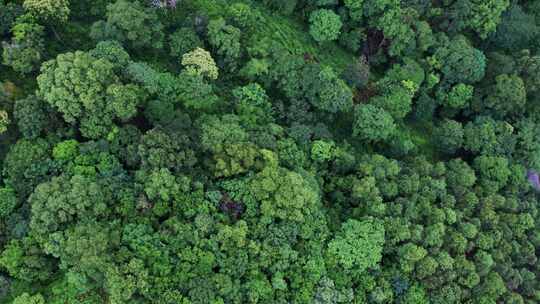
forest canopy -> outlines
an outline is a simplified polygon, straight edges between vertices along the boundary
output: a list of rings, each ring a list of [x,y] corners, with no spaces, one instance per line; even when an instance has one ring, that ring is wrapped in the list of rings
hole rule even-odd
[[[348,303],[385,304],[540,304],[540,2],[515,0],[342,0],[0,0],[0,304],[333,304]]]

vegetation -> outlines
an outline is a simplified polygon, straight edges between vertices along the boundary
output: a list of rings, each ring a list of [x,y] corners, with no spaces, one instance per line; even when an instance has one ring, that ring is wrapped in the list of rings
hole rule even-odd
[[[96,0],[0,0],[0,166],[0,304],[192,304],[265,303],[527,304],[540,303],[540,178],[540,109],[537,97],[540,87],[540,5],[533,1],[486,0],[426,1],[348,0]]]

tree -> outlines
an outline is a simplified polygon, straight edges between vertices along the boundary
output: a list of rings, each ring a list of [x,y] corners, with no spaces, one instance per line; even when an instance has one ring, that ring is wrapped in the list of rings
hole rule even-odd
[[[38,184],[45,179],[49,172],[51,165],[49,162],[50,158],[50,143],[42,139],[31,140],[21,139],[11,146],[9,151],[4,160],[3,173],[5,177],[4,181],[12,187],[16,192],[18,196],[22,199],[32,192],[33,188]]]
[[[158,82],[163,83],[164,86],[169,84],[174,87],[173,92],[176,96],[176,101],[180,101],[186,108],[198,110],[205,110],[209,111],[213,109],[219,101],[219,100],[214,91],[214,87],[205,80],[202,74],[197,72],[193,69],[186,69],[177,77],[163,77],[158,78]]]
[[[415,263],[420,261],[427,255],[427,251],[422,247],[421,247],[409,242],[399,248],[398,253],[401,261],[401,267],[404,272],[413,272]]]
[[[16,71],[22,73],[29,73],[37,69],[38,65],[41,63],[44,51],[44,27],[36,23],[34,17],[27,15],[23,15],[17,19],[12,29],[13,37],[11,43],[3,43],[3,63],[11,67]]]
[[[289,222],[298,223],[308,223],[314,216],[320,203],[320,199],[316,191],[302,175],[277,166],[277,161],[271,151],[265,151],[264,156],[267,162],[266,167],[259,173],[254,176],[250,183],[249,188],[250,192],[256,200],[260,202],[259,207],[259,212],[263,218],[262,221],[273,221],[277,219]]]
[[[67,22],[70,12],[69,4],[69,0],[24,0],[23,7],[29,12],[34,15],[38,18],[42,20],[49,21]]]
[[[348,9],[349,15],[353,21],[361,21],[363,16],[363,1],[347,0],[345,0],[344,3],[346,8]]]
[[[343,80],[339,78],[332,68],[328,67],[321,67],[317,65],[310,65],[305,68],[303,72],[303,83],[305,95],[309,100],[313,106],[321,110],[332,113],[345,112],[352,108],[353,96],[351,89],[347,86]]]
[[[328,41],[332,41],[337,39],[340,33],[341,29],[343,25],[339,16],[332,11],[327,9],[320,9],[311,13],[309,20],[310,22],[310,33],[315,40],[320,43]]]
[[[470,0],[461,0],[454,3],[449,11],[453,13],[448,15],[455,16],[454,24],[457,24],[457,29],[460,30],[467,28],[471,29],[474,31],[484,40],[490,33],[495,31],[500,21],[501,14],[506,10],[510,3],[508,0],[490,0],[486,1]]]
[[[133,48],[148,47],[159,49],[163,48],[163,27],[155,10],[148,8],[144,8],[138,1],[130,2],[123,0],[119,0],[114,3],[107,6],[107,20],[94,23],[90,32],[91,37],[97,40],[117,40],[128,45]]]
[[[55,264],[51,258],[45,255],[34,238],[29,237],[25,237],[21,239],[13,239],[4,247],[2,252],[0,255],[0,266],[8,272],[12,277],[25,282],[46,282],[50,277],[54,270]]]
[[[174,172],[179,172],[183,169],[192,167],[197,162],[190,139],[187,135],[181,134],[169,133],[160,128],[155,128],[146,132],[142,137],[138,146],[138,154],[142,161],[141,168],[146,169],[152,169],[167,168]]]
[[[28,138],[34,138],[38,137],[51,121],[52,117],[49,116],[47,112],[46,105],[43,100],[34,95],[30,95],[24,99],[20,99],[15,102],[14,111],[14,117],[19,129],[24,136]]]
[[[182,65],[189,69],[193,69],[196,73],[209,78],[213,80],[217,79],[218,75],[218,69],[210,53],[205,50],[201,48],[195,48],[193,51],[186,53],[182,56]]]
[[[5,218],[9,216],[14,210],[18,203],[16,195],[14,189],[13,189],[9,187],[3,187],[5,188],[0,188],[0,218]]]
[[[443,120],[439,126],[435,128],[434,132],[435,138],[436,143],[439,150],[446,153],[451,154],[455,153],[462,146],[464,134],[463,127],[459,122],[452,120]]]
[[[500,74],[495,79],[495,84],[488,89],[487,95],[484,99],[483,105],[488,108],[491,109],[494,117],[504,117],[508,115],[518,115],[523,113],[526,102],[526,91],[524,82],[519,76],[514,75]]]
[[[235,108],[238,115],[242,121],[246,126],[253,127],[263,125],[274,121],[274,113],[270,99],[263,87],[256,83],[250,83],[248,85],[234,89],[232,93],[235,99]]]
[[[384,110],[378,107],[369,104],[367,105],[360,105],[355,107],[355,121],[353,125],[353,135],[357,136],[361,139],[369,141],[383,141],[389,138],[395,132],[395,125],[392,116]]]
[[[45,300],[41,294],[39,294],[31,295],[27,293],[24,293],[14,299],[13,304],[46,304]]]
[[[456,109],[460,109],[464,108],[473,97],[474,87],[470,85],[462,84],[464,83],[460,83],[453,86],[448,93],[443,97],[444,101],[443,105],[452,108]]]
[[[97,59],[104,59],[108,61],[113,64],[117,72],[122,71],[128,65],[131,60],[130,56],[119,42],[115,40],[99,41],[95,48],[89,51],[89,54],[93,57]]]
[[[511,173],[507,159],[503,157],[493,156],[480,156],[476,158],[475,157],[473,165],[475,169],[478,173],[478,181],[481,185],[485,187],[486,191],[495,192],[497,191],[506,185],[509,179]]]
[[[363,89],[367,84],[369,80],[370,74],[370,67],[366,60],[367,59],[363,56],[351,64],[344,70],[341,76],[350,87],[358,89]]]
[[[3,110],[0,110],[0,134],[6,132],[11,121],[10,120],[7,112]]]
[[[343,223],[340,230],[328,244],[327,254],[331,256],[341,266],[345,269],[360,273],[368,269],[376,267],[382,259],[382,250],[384,243],[384,228],[382,224],[375,219],[369,217],[359,221],[351,219]]]
[[[145,97],[136,85],[123,85],[114,71],[114,65],[105,59],[97,59],[86,53],[78,51],[74,53],[61,54],[55,59],[44,63],[41,69],[41,73],[38,77],[38,95],[63,114],[64,119],[69,123],[79,123],[82,134],[90,138],[98,138],[110,132],[115,118],[126,120],[135,115],[137,106]],[[77,77],[69,77],[69,75],[77,75]]]
[[[54,244],[55,232],[66,230],[71,225],[83,219],[90,219],[107,216],[110,212],[108,208],[112,198],[112,194],[109,187],[104,184],[105,181],[98,181],[93,177],[89,177],[76,175],[72,177],[62,176],[53,178],[50,182],[43,183],[37,186],[35,190],[29,198],[32,208],[32,215],[30,226],[33,234],[46,245],[55,248]]]
[[[259,154],[255,146],[248,141],[248,134],[245,129],[240,126],[240,118],[234,115],[225,115],[221,117],[211,116],[201,118],[201,143],[203,148],[209,151],[213,154],[214,168],[216,176],[229,176],[247,172],[252,167],[256,165]]]
[[[494,48],[501,48],[510,51],[516,51],[528,48],[531,43],[540,33],[540,29],[536,23],[533,15],[528,14],[519,4],[513,3],[502,15],[500,23],[498,24],[497,31],[493,31],[489,36],[489,41]]]
[[[448,170],[446,176],[446,178],[449,188],[453,190],[458,194],[463,194],[471,187],[475,184],[477,179],[474,171],[467,163],[460,159],[452,159],[447,164]]]
[[[197,48],[203,48],[203,43],[194,30],[186,27],[182,27],[174,32],[169,37],[169,51],[170,55],[176,58],[181,59],[183,55]]]
[[[434,55],[434,59],[437,61],[436,66],[440,68],[445,77],[444,79],[450,83],[464,83],[468,84],[477,82],[484,77],[486,65],[486,59],[484,54],[479,50],[471,46],[469,41],[463,36],[454,37],[448,46],[442,46],[437,49]]]
[[[23,14],[23,9],[20,4],[12,2],[6,3],[0,1],[0,37],[6,35],[11,29],[13,24],[17,18],[19,16]]]
[[[408,23],[416,17],[416,11],[412,10],[405,10],[398,7],[386,10],[381,17],[377,19],[377,27],[383,31],[384,36],[392,41],[388,53],[392,56],[398,56],[407,51],[411,51],[416,43],[415,38],[415,34],[412,28]]]
[[[237,61],[241,54],[241,43],[240,45],[241,32],[239,29],[231,25],[227,25],[223,18],[219,18],[210,21],[208,25],[208,38],[210,45],[214,48],[218,55],[220,55],[225,63],[233,67],[237,65]]]
[[[464,148],[475,153],[491,155],[508,155],[514,151],[516,140],[515,136],[513,135],[514,129],[510,124],[504,121],[497,121],[487,116],[478,116],[473,122],[469,122],[465,127],[464,132]]]

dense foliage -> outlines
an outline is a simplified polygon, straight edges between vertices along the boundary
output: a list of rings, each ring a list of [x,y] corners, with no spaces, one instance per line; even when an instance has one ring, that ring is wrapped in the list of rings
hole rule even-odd
[[[0,0],[0,164],[0,303],[27,304],[193,304],[268,303],[527,304],[540,303],[540,105],[540,5],[538,1],[494,0],[419,1],[411,0]]]

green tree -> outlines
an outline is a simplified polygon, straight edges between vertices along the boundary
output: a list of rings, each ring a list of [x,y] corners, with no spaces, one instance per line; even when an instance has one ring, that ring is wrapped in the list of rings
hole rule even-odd
[[[514,151],[516,140],[513,126],[504,121],[498,121],[494,120],[490,117],[482,116],[478,116],[473,122],[469,122],[465,127],[464,132],[464,148],[475,153],[491,155],[508,155]]]
[[[3,43],[3,64],[10,66],[16,71],[22,73],[29,73],[37,69],[42,60],[45,49],[44,42],[44,27],[38,24],[32,15],[23,15],[17,19],[12,29],[13,37],[11,43]]]
[[[353,126],[353,135],[357,136],[361,139],[369,141],[383,141],[388,139],[395,131],[396,126],[392,117],[388,112],[378,107],[369,104],[367,105],[360,105],[355,107],[355,120]]]
[[[99,21],[93,24],[90,35],[97,40],[117,40],[123,43],[126,43],[133,48],[148,47],[159,49],[163,48],[163,27],[155,10],[143,7],[138,1],[131,2],[124,0],[119,0],[114,3],[107,6],[107,17],[106,21]]]
[[[69,0],[24,0],[23,6],[26,10],[40,19],[47,21],[52,21],[67,22],[70,12],[69,4],[70,4]]]
[[[29,198],[32,208],[32,215],[30,226],[33,233],[45,242],[50,241],[53,249],[54,247],[54,232],[65,230],[69,225],[83,219],[89,219],[107,216],[110,212],[108,209],[112,196],[110,190],[103,182],[97,181],[92,177],[88,177],[77,175],[72,177],[62,176],[53,178],[50,182],[43,183],[37,186],[34,192]]]
[[[317,65],[310,65],[304,69],[303,82],[305,93],[305,95],[313,105],[318,109],[332,113],[345,112],[352,108],[353,99],[353,95],[351,90],[342,79],[340,79],[333,69],[329,67],[320,67]]]
[[[268,151],[264,151],[265,158],[268,164],[261,172],[254,176],[249,186],[250,192],[256,200],[260,202],[259,209],[264,221],[273,221],[276,219],[298,223],[303,223],[312,219],[316,210],[320,204],[320,199],[318,194],[303,176],[299,174],[277,166],[277,160],[272,152]]]
[[[344,1],[345,6],[348,10],[349,15],[353,21],[361,21],[363,16],[363,1],[347,0]]]
[[[437,126],[434,130],[435,141],[439,150],[446,153],[451,154],[455,153],[463,145],[463,141],[464,135],[463,126],[459,122],[452,120],[445,119],[439,126]]]
[[[451,108],[458,109],[464,108],[473,97],[474,87],[472,86],[461,83],[453,86],[450,90],[447,95],[443,96],[444,101],[443,105]]]
[[[536,23],[534,16],[525,11],[523,7],[516,3],[512,3],[508,9],[503,14],[500,22],[497,28],[497,31],[493,31],[490,35],[488,40],[494,48],[499,48],[511,51],[516,51],[528,48],[532,42],[540,33],[540,29]]]
[[[328,244],[328,254],[340,264],[343,268],[357,272],[363,272],[368,269],[376,267],[382,259],[382,251],[384,243],[384,228],[382,224],[375,219],[371,218],[366,218],[361,220],[349,220],[343,223],[340,230]]]
[[[234,89],[233,94],[236,102],[235,106],[237,114],[245,125],[252,127],[269,123],[274,121],[273,117],[274,113],[270,99],[263,87],[256,83],[250,83],[248,85]]]
[[[176,102],[179,101],[187,108],[197,110],[204,110],[209,111],[213,109],[219,101],[219,100],[214,91],[214,87],[205,80],[202,73],[199,73],[192,69],[185,69],[177,78],[173,77],[166,77],[158,79],[164,86],[169,85],[174,86],[172,98],[176,97]],[[165,81],[160,81],[162,79]]]
[[[193,51],[183,54],[181,64],[188,69],[193,69],[196,73],[207,77],[213,80],[217,79],[218,75],[218,69],[214,61],[209,52],[201,48],[195,48]]]
[[[182,27],[170,35],[168,39],[169,41],[169,51],[170,55],[180,60],[184,54],[197,48],[203,48],[203,43],[194,30],[190,28],[186,27]]]
[[[445,78],[444,79],[451,83],[464,83],[468,84],[477,82],[483,78],[485,73],[486,63],[485,55],[479,50],[472,47],[469,41],[463,36],[454,37],[448,46],[440,46],[436,51],[434,55],[434,60],[436,60],[436,67],[440,68]]]
[[[23,293],[14,299],[13,304],[46,304],[45,300],[41,294],[39,294],[31,295],[27,293]]]
[[[486,39],[488,35],[496,30],[501,18],[501,14],[508,8],[510,1],[508,0],[490,0],[486,1],[470,0],[462,0],[454,2],[451,11],[457,19],[452,21],[458,25],[458,31],[467,28],[474,30],[482,39]]]
[[[32,192],[34,187],[46,178],[51,168],[50,159],[51,148],[49,143],[42,139],[31,140],[21,139],[11,146],[8,153],[5,158],[3,168],[4,181],[12,187],[16,191],[18,196],[22,199]]]
[[[116,71],[123,71],[127,66],[131,60],[130,56],[119,42],[115,40],[108,40],[106,41],[101,41],[97,44],[95,48],[89,51],[90,55],[98,59],[104,59],[108,61],[114,65]]]
[[[220,55],[227,65],[234,67],[238,64],[237,61],[241,55],[241,45],[240,41],[241,35],[241,31],[237,28],[231,25],[228,25],[223,18],[219,18],[210,21],[208,25],[208,38],[210,45],[214,48],[218,55]]]
[[[48,115],[45,102],[34,95],[30,95],[24,99],[20,99],[15,102],[14,111],[14,118],[21,133],[28,138],[35,138],[39,136],[42,131],[46,129],[47,125],[51,123],[52,117]]]
[[[4,247],[2,252],[0,255],[0,266],[8,272],[12,277],[25,282],[46,282],[50,277],[54,270],[55,264],[51,258],[46,256],[42,251],[35,239],[29,237],[25,237],[21,239],[13,239]]]
[[[495,79],[495,83],[492,87],[488,88],[486,96],[483,101],[483,105],[488,108],[491,109],[494,117],[504,117],[507,115],[519,115],[523,113],[526,102],[526,91],[524,82],[519,76],[515,75],[500,74]]]
[[[9,216],[14,210],[17,206],[18,203],[16,195],[14,189],[7,187],[3,187],[5,188],[0,188],[0,218],[5,218]]]
[[[310,33],[313,38],[318,42],[322,43],[323,42],[336,40],[339,36],[341,29],[343,25],[340,17],[332,11],[327,9],[320,9],[311,13],[309,20],[310,22]]]
[[[141,168],[146,169],[152,169],[167,168],[174,172],[179,172],[183,169],[192,167],[197,161],[190,138],[184,134],[177,134],[168,132],[161,128],[155,128],[146,132],[142,137],[138,146],[138,155],[142,162]]]
[[[11,29],[17,17],[23,14],[23,9],[21,5],[17,3],[11,2],[8,3],[0,2],[0,36],[5,36]]]
[[[84,136],[91,138],[98,138],[108,133],[112,128],[114,119],[119,118],[123,120],[127,120],[136,114],[136,107],[144,97],[142,93],[136,85],[122,85],[114,71],[114,65],[105,59],[96,59],[87,53],[78,51],[74,53],[61,54],[54,60],[48,61],[42,66],[41,73],[38,77],[38,95],[63,114],[65,121],[73,124],[78,123]],[[77,77],[69,77],[69,75],[77,75]]]
[[[484,186],[487,191],[493,192],[497,191],[506,185],[509,179],[511,173],[507,159],[503,157],[491,156],[480,156],[476,158],[475,157],[473,165],[477,172],[479,176],[478,180],[481,185]]]

